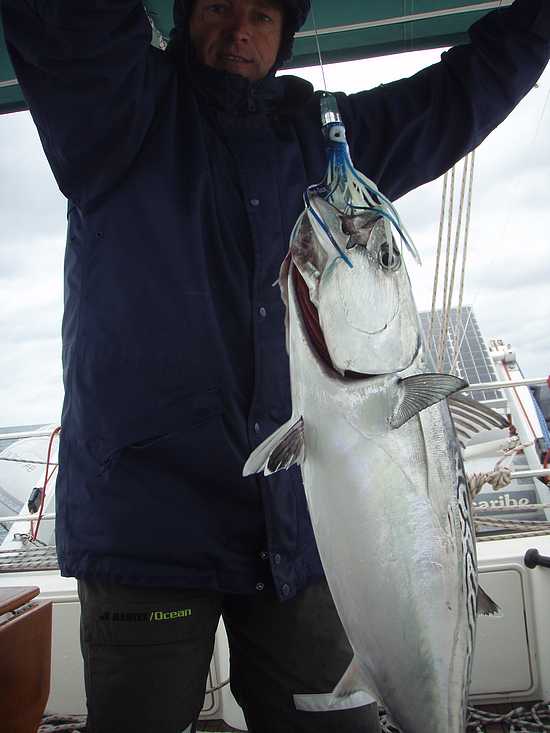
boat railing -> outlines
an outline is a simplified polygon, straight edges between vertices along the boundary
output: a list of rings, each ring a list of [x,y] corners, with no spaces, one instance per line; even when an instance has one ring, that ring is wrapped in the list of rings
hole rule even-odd
[[[544,377],[542,378],[530,378],[518,380],[493,381],[481,383],[469,384],[467,388],[468,392],[491,390],[498,390],[510,388],[514,388],[524,386],[539,386],[546,385],[550,386],[550,377]]]
[[[4,517],[0,516],[0,524],[11,524],[22,521],[35,521],[38,519],[38,515],[30,514],[26,514],[22,515],[16,515],[8,516]],[[51,520],[55,520],[56,514],[54,513],[45,513],[40,517],[41,521]]]
[[[31,438],[46,437],[50,437],[52,433],[51,429],[48,430],[19,432],[11,433],[0,433],[0,441],[6,441],[8,440],[13,441],[21,439]]]

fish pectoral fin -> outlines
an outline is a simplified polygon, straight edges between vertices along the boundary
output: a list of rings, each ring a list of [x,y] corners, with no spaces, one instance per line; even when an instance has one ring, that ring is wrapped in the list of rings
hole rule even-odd
[[[263,472],[266,477],[280,470],[286,470],[295,464],[300,465],[304,458],[304,425],[303,420],[301,416],[296,422],[289,421],[282,426],[255,449],[249,457],[243,469],[243,476],[248,476],[257,473]]]
[[[417,374],[400,380],[398,384],[400,397],[397,405],[390,419],[391,428],[398,428],[405,424],[411,418],[427,408],[446,398],[453,393],[468,387],[467,382],[453,375],[443,374]]]
[[[374,684],[368,683],[355,655],[346,671],[333,691],[333,697],[336,699],[349,697],[359,692],[365,693],[374,701],[380,701],[380,697],[374,687]]]
[[[483,589],[479,585],[477,596],[477,613],[480,615],[495,615],[499,613],[501,609]]]

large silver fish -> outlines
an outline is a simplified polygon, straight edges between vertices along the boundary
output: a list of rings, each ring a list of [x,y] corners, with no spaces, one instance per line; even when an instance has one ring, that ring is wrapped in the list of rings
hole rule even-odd
[[[294,229],[289,253],[281,269],[280,285],[287,308],[287,343],[290,360],[293,411],[290,420],[253,452],[242,473],[264,472],[265,476],[296,463],[300,465],[316,540],[332,595],[354,652],[354,660],[334,692],[336,699],[363,689],[379,700],[404,733],[464,733],[466,722],[467,700],[478,607],[478,590],[474,533],[466,477],[446,398],[467,384],[451,375],[432,374],[423,351],[417,312],[402,254],[392,238],[387,216],[378,206],[335,208],[325,187],[307,192],[305,210]],[[483,611],[495,610],[483,593]],[[345,142],[345,130],[340,125],[339,140]]]

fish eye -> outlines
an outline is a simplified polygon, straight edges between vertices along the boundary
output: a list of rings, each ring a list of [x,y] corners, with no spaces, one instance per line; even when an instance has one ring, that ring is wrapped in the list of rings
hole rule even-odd
[[[381,268],[387,271],[397,271],[401,265],[401,253],[393,241],[391,245],[387,242],[384,242],[379,249],[378,258],[379,264]]]

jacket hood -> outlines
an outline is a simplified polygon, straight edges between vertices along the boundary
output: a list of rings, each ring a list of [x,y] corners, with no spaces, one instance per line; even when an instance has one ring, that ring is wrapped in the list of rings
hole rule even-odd
[[[285,15],[282,38],[278,56],[274,66],[274,71],[280,68],[285,62],[291,58],[295,33],[303,26],[309,13],[311,5],[311,0],[279,0],[284,9]],[[194,0],[175,0],[173,10],[174,23],[175,27],[171,34],[171,41],[180,42],[186,37],[189,18],[194,4]]]

